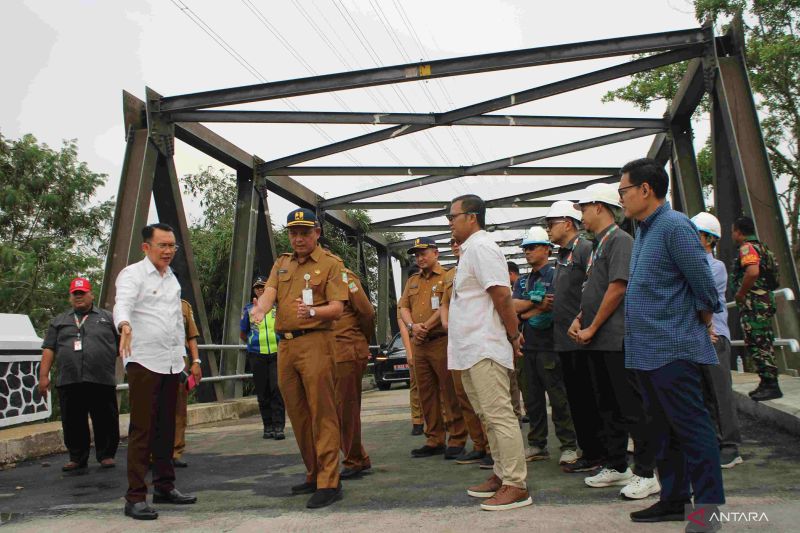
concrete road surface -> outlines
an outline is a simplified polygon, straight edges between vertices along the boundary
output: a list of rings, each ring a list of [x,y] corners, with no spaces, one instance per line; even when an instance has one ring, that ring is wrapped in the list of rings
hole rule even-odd
[[[364,397],[364,441],[373,462],[372,472],[361,479],[344,482],[344,500],[317,512],[304,509],[308,496],[290,496],[289,487],[303,480],[304,469],[290,429],[285,441],[262,440],[260,418],[251,418],[210,426],[191,428],[187,436],[187,469],[177,469],[177,488],[197,495],[200,501],[194,506],[156,505],[161,517],[155,522],[135,522],[123,516],[126,447],[119,448],[117,469],[100,470],[95,462],[84,475],[64,475],[59,469],[67,459],[63,454],[24,464],[0,473],[0,521],[6,531],[49,531],[91,533],[110,531],[247,531],[365,531],[383,533],[406,531],[481,533],[485,531],[634,532],[654,533],[683,531],[683,523],[633,524],[627,514],[654,503],[655,497],[639,502],[620,501],[617,488],[591,489],[583,484],[583,475],[566,475],[557,467],[558,445],[551,428],[550,461],[529,463],[528,479],[535,505],[519,510],[495,513],[481,511],[476,500],[467,496],[464,487],[483,480],[491,473],[474,465],[457,465],[441,458],[411,459],[410,450],[423,444],[425,437],[412,437],[407,404],[408,389],[396,389],[386,392],[367,392]],[[759,520],[731,522],[725,525],[724,531],[800,531],[800,449],[796,438],[749,419],[742,419],[745,441],[741,451],[746,463],[724,473],[728,505],[722,509],[731,513],[757,513]]]

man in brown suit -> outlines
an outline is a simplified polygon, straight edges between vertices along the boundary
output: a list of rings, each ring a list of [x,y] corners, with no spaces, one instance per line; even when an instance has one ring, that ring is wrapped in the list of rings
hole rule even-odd
[[[341,433],[341,449],[344,456],[343,469],[340,474],[341,479],[358,478],[360,473],[371,468],[371,462],[361,442],[361,422],[360,417],[361,407],[362,379],[369,357],[369,346],[368,339],[373,336],[375,324],[375,311],[358,277],[350,269],[346,269],[341,279],[346,281],[349,299],[345,304],[341,318],[333,325],[336,341],[335,385],[336,389],[337,407]]]

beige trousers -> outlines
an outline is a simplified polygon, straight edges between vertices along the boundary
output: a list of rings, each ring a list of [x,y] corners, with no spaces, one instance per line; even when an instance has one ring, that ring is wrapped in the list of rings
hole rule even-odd
[[[510,383],[508,369],[488,357],[461,373],[463,386],[476,413],[485,427],[494,463],[494,472],[505,484],[520,488],[526,488],[527,469],[523,441],[518,420],[513,411],[509,389]]]

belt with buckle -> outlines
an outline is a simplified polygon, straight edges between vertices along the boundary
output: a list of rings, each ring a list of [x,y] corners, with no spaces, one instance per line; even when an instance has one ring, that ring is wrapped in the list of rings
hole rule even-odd
[[[307,334],[312,333],[319,330],[311,329],[306,330],[297,330],[282,332],[278,334],[285,339],[290,340]]]

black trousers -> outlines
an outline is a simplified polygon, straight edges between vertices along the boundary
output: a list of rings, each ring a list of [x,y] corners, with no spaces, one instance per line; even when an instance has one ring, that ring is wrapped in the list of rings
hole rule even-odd
[[[114,458],[119,444],[119,417],[115,386],[83,382],[58,387],[60,409],[65,444],[69,452],[70,460],[79,464],[86,464],[90,453],[90,433],[88,420],[91,416],[95,445],[95,455],[98,462],[108,458]]]
[[[602,422],[598,415],[599,410],[595,388],[591,375],[589,357],[586,352],[580,351],[558,352],[561,360],[565,387],[579,447],[583,452],[582,456],[588,460],[596,460],[605,458],[607,454],[602,429]]]
[[[723,504],[725,500],[717,438],[710,415],[704,404],[702,388],[702,366],[685,360],[678,360],[652,371],[637,371],[642,388],[645,409],[652,414],[655,439],[652,444],[657,451],[659,477],[662,488],[660,498],[664,502],[688,502],[693,495],[695,504]]]
[[[254,377],[254,384],[263,424],[265,430],[283,430],[285,426],[285,405],[278,385],[277,354],[267,355],[248,352],[249,365]]]
[[[644,410],[641,388],[636,372],[625,369],[624,351],[587,351],[583,352],[588,356],[599,409],[603,425],[607,454],[606,466],[623,473],[627,468],[627,444],[629,435],[634,439],[634,474],[643,477],[653,477],[656,463],[652,418]]]

